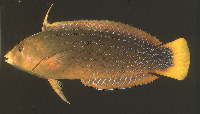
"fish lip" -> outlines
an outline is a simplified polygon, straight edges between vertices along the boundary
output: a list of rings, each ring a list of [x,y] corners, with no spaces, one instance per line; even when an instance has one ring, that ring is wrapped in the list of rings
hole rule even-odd
[[[5,62],[10,63],[8,64],[13,64],[13,59],[11,57],[11,53],[9,52],[4,56],[5,58]]]
[[[9,58],[8,59],[8,55],[7,53],[4,57],[6,62],[7,62]]]
[[[10,64],[13,64],[13,60],[9,58],[6,58],[5,61],[6,62]]]
[[[9,58],[5,57],[5,61],[7,62]]]
[[[8,59],[8,52],[4,57],[4,58]]]

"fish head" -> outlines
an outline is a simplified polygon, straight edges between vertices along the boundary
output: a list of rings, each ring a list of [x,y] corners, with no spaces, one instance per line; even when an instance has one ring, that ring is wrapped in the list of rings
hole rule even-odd
[[[37,35],[34,39],[31,40],[29,39],[33,37],[31,36],[22,41],[18,44],[10,51],[4,56],[7,59],[4,61],[22,70],[28,71],[32,71],[33,68],[42,60],[43,56],[42,52],[46,52],[38,45],[40,45],[37,39]]]
[[[24,41],[20,42],[20,44],[18,44],[10,51],[4,56],[6,58],[5,62],[9,63],[10,64],[15,66],[16,65],[18,64],[16,63],[22,62],[22,57],[23,59],[22,54],[24,49],[23,44],[24,46],[23,42]]]

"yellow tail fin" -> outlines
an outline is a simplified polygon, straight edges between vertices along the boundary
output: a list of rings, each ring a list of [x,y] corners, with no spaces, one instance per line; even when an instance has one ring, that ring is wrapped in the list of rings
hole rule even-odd
[[[188,46],[186,40],[184,38],[180,38],[176,40],[163,45],[163,47],[169,47],[172,52],[173,56],[173,61],[172,59],[173,66],[170,67],[164,71],[156,70],[154,72],[165,76],[180,80],[183,80],[187,75],[190,63],[190,54]]]

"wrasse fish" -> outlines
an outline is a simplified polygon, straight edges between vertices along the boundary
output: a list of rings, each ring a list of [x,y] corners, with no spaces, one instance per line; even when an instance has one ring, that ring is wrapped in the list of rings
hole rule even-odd
[[[45,17],[43,24],[42,31],[27,38],[22,41],[9,52],[5,55],[6,59],[6,62],[41,78],[47,79],[56,92],[65,102],[69,103],[62,91],[61,82],[56,79],[80,79],[84,85],[93,87],[99,89],[108,89],[125,88],[143,84],[150,83],[159,77],[153,74],[158,74],[179,80],[183,80],[187,75],[190,62],[190,55],[187,43],[183,37],[171,42],[164,44],[154,37],[147,33],[139,29],[121,23],[110,21],[85,20],[75,21],[71,21],[55,22],[51,24],[47,22],[48,15],[52,5],[51,5]]]

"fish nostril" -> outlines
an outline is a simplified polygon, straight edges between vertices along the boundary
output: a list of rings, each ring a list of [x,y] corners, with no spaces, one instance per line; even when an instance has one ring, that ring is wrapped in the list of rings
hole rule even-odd
[[[17,50],[20,52],[23,50],[21,49]]]
[[[18,50],[20,53],[23,49],[24,48],[18,48]]]

